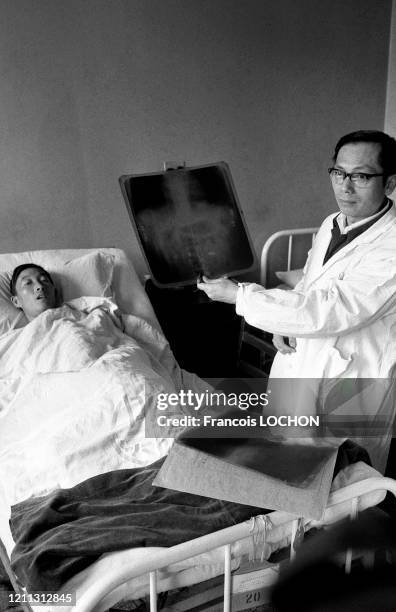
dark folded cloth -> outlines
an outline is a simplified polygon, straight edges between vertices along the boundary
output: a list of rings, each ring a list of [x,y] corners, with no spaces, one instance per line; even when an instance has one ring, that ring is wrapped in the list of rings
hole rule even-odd
[[[69,489],[63,489],[41,498],[32,498],[13,506],[10,524],[16,545],[12,557],[12,565],[16,574],[29,590],[57,591],[67,580],[93,563],[104,553],[142,546],[158,546],[169,547],[232,525],[264,512],[261,508],[151,486],[163,462],[163,459],[148,467],[110,472],[91,478]],[[339,450],[338,468],[368,457],[366,452],[344,443]]]

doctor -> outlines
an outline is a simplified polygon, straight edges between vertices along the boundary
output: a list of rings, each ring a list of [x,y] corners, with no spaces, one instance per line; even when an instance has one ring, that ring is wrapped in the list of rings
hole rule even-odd
[[[357,378],[386,379],[392,377],[392,371],[396,363],[396,212],[394,203],[388,197],[396,187],[396,140],[381,131],[356,131],[344,136],[336,144],[332,166],[329,170],[330,182],[340,211],[326,218],[320,228],[306,263],[302,279],[292,291],[276,289],[267,290],[257,284],[243,283],[238,286],[227,279],[205,280],[197,285],[212,299],[236,304],[236,310],[249,324],[273,333],[273,341],[278,350],[271,371],[271,378],[307,378],[314,379]],[[382,401],[389,400],[389,385],[382,383]],[[384,410],[384,403],[376,406],[377,414]]]

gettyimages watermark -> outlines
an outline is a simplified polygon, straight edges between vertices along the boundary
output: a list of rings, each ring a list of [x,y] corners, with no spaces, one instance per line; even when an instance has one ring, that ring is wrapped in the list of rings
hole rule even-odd
[[[271,432],[286,437],[377,437],[387,434],[393,425],[393,406],[389,399],[389,392],[395,381],[387,379],[273,379],[268,383],[263,379],[210,379],[206,389],[186,389],[168,393],[159,393],[156,397],[154,404],[146,414],[145,437],[176,437],[187,432],[192,437],[267,437]]]
[[[191,408],[192,410],[196,411],[206,407],[217,407],[224,406],[237,407],[243,411],[253,407],[259,406],[264,407],[268,406],[270,391],[257,393],[253,392],[246,392],[224,391],[212,389],[200,392],[189,390],[182,390],[172,393],[160,393],[157,397],[157,406],[158,410],[165,410],[171,407],[178,406]]]
[[[187,427],[234,427],[238,426],[247,427],[257,427],[278,426],[283,427],[298,426],[303,427],[320,425],[320,416],[256,414],[255,416],[248,414],[243,414],[251,408],[268,407],[270,392],[228,392],[212,390],[207,390],[203,392],[195,392],[191,390],[182,390],[177,393],[160,393],[157,398],[157,410],[162,411],[167,411],[172,414],[161,414],[157,416],[157,422],[160,427],[176,426]],[[187,408],[196,413],[202,408],[206,409],[215,407],[230,408],[237,408],[242,412],[241,416],[237,413],[233,416],[216,416],[209,414],[200,415],[194,414],[175,414],[169,409],[175,407]]]
[[[320,423],[320,416],[299,416],[283,415],[279,416],[271,415],[259,415],[255,417],[249,415],[245,417],[235,416],[229,416],[217,417],[209,415],[204,415],[201,417],[187,415],[181,416],[169,416],[162,415],[157,418],[157,424],[161,427],[167,427],[171,426],[178,427],[218,427],[216,428],[229,427],[290,427],[294,426],[299,427],[310,427],[314,426],[318,427]]]

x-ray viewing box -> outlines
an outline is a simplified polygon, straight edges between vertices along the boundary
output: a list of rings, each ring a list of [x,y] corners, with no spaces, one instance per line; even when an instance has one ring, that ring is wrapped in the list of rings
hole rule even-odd
[[[128,212],[142,248],[154,282],[163,287],[188,285],[195,283],[200,275],[214,278],[248,271],[254,267],[256,260],[237,197],[228,165],[222,162],[216,164],[171,170],[163,172],[137,175],[124,175],[119,179]]]

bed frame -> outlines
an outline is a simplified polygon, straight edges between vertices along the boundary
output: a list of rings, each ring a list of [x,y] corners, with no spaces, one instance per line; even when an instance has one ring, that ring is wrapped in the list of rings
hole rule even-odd
[[[231,544],[243,538],[250,537],[260,528],[260,522],[252,519],[242,523],[173,547],[156,554],[154,559],[146,560],[134,568],[128,568],[108,575],[107,579],[101,584],[89,591],[85,595],[78,603],[75,612],[89,612],[93,610],[103,597],[118,585],[133,577],[148,572],[150,576],[150,612],[157,612],[156,570],[170,564],[213,549],[224,545],[224,599],[223,608],[224,612],[231,612]],[[350,519],[356,519],[358,512],[359,496],[370,491],[381,490],[385,489],[396,496],[396,481],[385,477],[369,479],[355,483],[337,491],[330,495],[327,507],[329,508],[339,503],[350,501]],[[294,543],[296,536],[299,519],[287,517],[284,512],[286,522],[292,522],[292,534],[290,548],[290,559],[293,560],[295,553]],[[347,549],[345,556],[345,573],[351,572],[352,551]]]
[[[72,612],[102,612],[116,603],[118,599],[113,592],[119,586],[136,577],[149,574],[150,612],[157,612],[157,571],[170,565],[209,551],[222,547],[224,557],[224,597],[223,608],[224,612],[231,612],[231,568],[232,544],[242,540],[247,540],[251,550],[251,540],[265,538],[269,524],[274,523],[279,527],[289,522],[291,529],[290,559],[293,560],[295,553],[295,543],[299,518],[284,512],[277,511],[266,515],[262,515],[236,525],[172,547],[155,551],[151,556],[147,556],[141,561],[109,571],[100,581],[89,588],[79,597]],[[349,503],[349,517],[354,520],[358,514],[361,496],[377,491],[390,491],[396,498],[396,480],[384,477],[375,477],[359,481],[338,490],[330,494],[324,517],[336,504]],[[22,598],[27,596],[27,592],[18,582],[14,575],[10,574],[14,587]],[[345,572],[350,573],[353,555],[351,550],[346,550],[345,555]],[[21,606],[25,612],[36,612],[47,609],[47,606],[31,607],[27,602]],[[0,545],[0,558],[7,564],[9,573],[11,571],[4,547]],[[271,518],[271,523],[265,521],[265,516]]]
[[[280,283],[276,276],[276,271],[290,271],[304,266],[308,252],[318,231],[317,227],[282,230],[274,233],[267,240],[262,249],[260,259],[260,284],[266,288],[272,288]],[[276,350],[272,343],[272,334],[254,328],[243,321],[241,327],[239,349],[238,370],[241,374],[256,378],[268,378],[269,373]]]
[[[275,269],[280,270],[289,271],[295,268],[302,267],[305,263],[307,252],[311,247],[319,227],[310,227],[304,228],[283,230],[276,232],[269,237],[262,248],[260,260],[260,282],[264,287],[269,287],[270,278],[273,278],[272,273],[276,271],[271,269],[271,253],[275,248],[277,257],[282,257],[283,266]],[[279,264],[279,259],[276,260]]]

